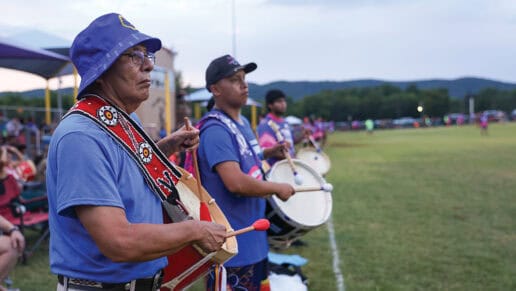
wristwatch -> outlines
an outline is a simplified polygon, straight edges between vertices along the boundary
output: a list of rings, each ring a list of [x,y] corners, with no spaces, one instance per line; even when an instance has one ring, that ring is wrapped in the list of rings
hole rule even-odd
[[[16,226],[14,226],[6,232],[8,233],[6,234],[10,235],[15,231],[19,231],[19,228]]]

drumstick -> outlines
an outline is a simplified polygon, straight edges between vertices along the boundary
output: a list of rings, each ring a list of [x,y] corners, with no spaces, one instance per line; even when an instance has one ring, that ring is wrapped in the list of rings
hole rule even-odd
[[[270,224],[269,220],[265,219],[258,219],[250,226],[240,229],[236,231],[231,231],[226,234],[226,238],[238,235],[249,232],[254,230],[259,231],[264,231],[270,228]]]
[[[302,192],[319,191],[330,192],[334,189],[333,188],[332,184],[326,183],[320,186],[306,186],[293,188],[295,189],[295,192]]]
[[[308,137],[310,141],[313,145],[318,153],[320,153],[322,151],[319,145],[318,144],[311,135],[308,135]]]
[[[208,207],[206,203],[206,197],[204,197],[204,194],[202,190],[201,183],[201,178],[197,160],[197,151],[194,149],[192,152],[193,165],[197,179],[197,188],[200,198],[200,210],[199,214],[200,216],[200,220],[207,221],[212,221],[211,216]],[[186,130],[191,130],[191,125],[190,121],[188,117],[184,117],[185,126]]]
[[[294,176],[294,180],[297,185],[301,185],[303,181],[301,177],[297,171],[292,160],[292,159],[288,150],[285,150],[285,155],[287,159],[289,165],[292,171]],[[283,136],[279,130],[278,126],[274,121],[270,120],[269,119],[268,125],[272,128],[276,135],[276,137],[280,143],[284,143],[284,141],[285,141]]]

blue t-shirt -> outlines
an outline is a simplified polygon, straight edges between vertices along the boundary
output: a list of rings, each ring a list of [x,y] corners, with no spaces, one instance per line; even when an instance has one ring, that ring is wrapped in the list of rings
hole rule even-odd
[[[86,117],[74,113],[61,121],[53,135],[49,146],[46,180],[49,205],[50,243],[50,268],[53,273],[76,278],[112,283],[118,283],[151,276],[167,265],[167,257],[144,262],[132,263],[115,263],[101,253],[89,234],[78,219],[74,210],[74,206],[85,205],[112,206],[124,209],[129,223],[163,223],[162,210],[159,198],[151,191],[136,163],[125,150],[95,123]]]
[[[215,118],[211,118],[204,122],[200,129],[200,145],[198,151],[199,156],[198,160],[202,183],[210,195],[214,198],[234,230],[246,227],[265,216],[265,199],[258,197],[250,197],[240,196],[229,191],[224,185],[222,180],[215,170],[215,166],[222,162],[233,161],[239,163],[242,171],[247,174],[258,179],[262,179],[260,165],[248,150],[252,148],[256,155],[260,150],[259,146],[247,119],[241,115],[242,124],[234,122],[237,128],[248,142],[238,141],[236,137],[227,126]],[[236,237],[239,251],[237,255],[224,264],[228,267],[241,267],[259,262],[267,257],[268,247],[266,232],[260,231],[253,231]],[[247,151],[241,148],[247,145]]]

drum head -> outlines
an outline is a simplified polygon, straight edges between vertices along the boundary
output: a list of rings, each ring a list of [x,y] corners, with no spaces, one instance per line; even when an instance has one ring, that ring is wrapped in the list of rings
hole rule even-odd
[[[188,211],[190,216],[197,220],[200,220],[200,211],[201,193],[197,193],[197,181],[191,173],[180,167],[176,166],[176,168],[182,175],[182,176],[176,185],[181,201]],[[212,203],[208,203],[212,198],[208,192],[201,186],[202,195],[206,202],[213,222],[214,222],[224,225],[228,230],[232,228],[225,216],[213,199]],[[235,237],[228,237],[222,248],[212,260],[223,262],[235,255],[238,251],[237,241]]]
[[[321,152],[317,152],[317,150],[310,148],[304,148],[300,149],[296,155],[296,158],[306,163],[317,171],[319,174],[323,175],[327,174],[330,169],[331,165],[329,158],[325,153]]]
[[[180,181],[176,184],[176,188],[178,191],[180,198],[181,202],[185,205],[188,210],[189,214],[195,219],[198,220],[200,219],[200,200],[196,194],[184,183]]]
[[[280,209],[282,213],[290,219],[301,225],[312,227],[318,226],[326,222],[331,214],[332,202],[331,193],[323,191],[311,191],[307,192],[299,192],[294,195],[288,200],[285,203],[275,196],[269,197],[269,202],[274,206]],[[322,176],[307,164],[298,160],[292,159],[299,177],[302,182],[301,185],[295,183],[294,176],[287,160],[283,160],[275,163],[268,176],[269,181],[289,183],[295,187],[314,186],[320,186],[326,183]]]

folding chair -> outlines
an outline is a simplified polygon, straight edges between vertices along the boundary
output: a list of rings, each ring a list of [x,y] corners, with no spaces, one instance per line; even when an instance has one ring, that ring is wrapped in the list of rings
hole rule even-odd
[[[46,193],[42,189],[32,188],[36,185],[28,185],[22,192],[14,176],[8,175],[3,181],[4,194],[0,194],[0,214],[12,223],[20,228],[21,232],[25,235],[25,229],[30,228],[38,230],[40,235],[36,242],[29,248],[27,245],[22,257],[22,262],[26,263],[28,259],[39,246],[49,235],[48,221],[47,200]],[[40,184],[36,187],[42,187]]]

